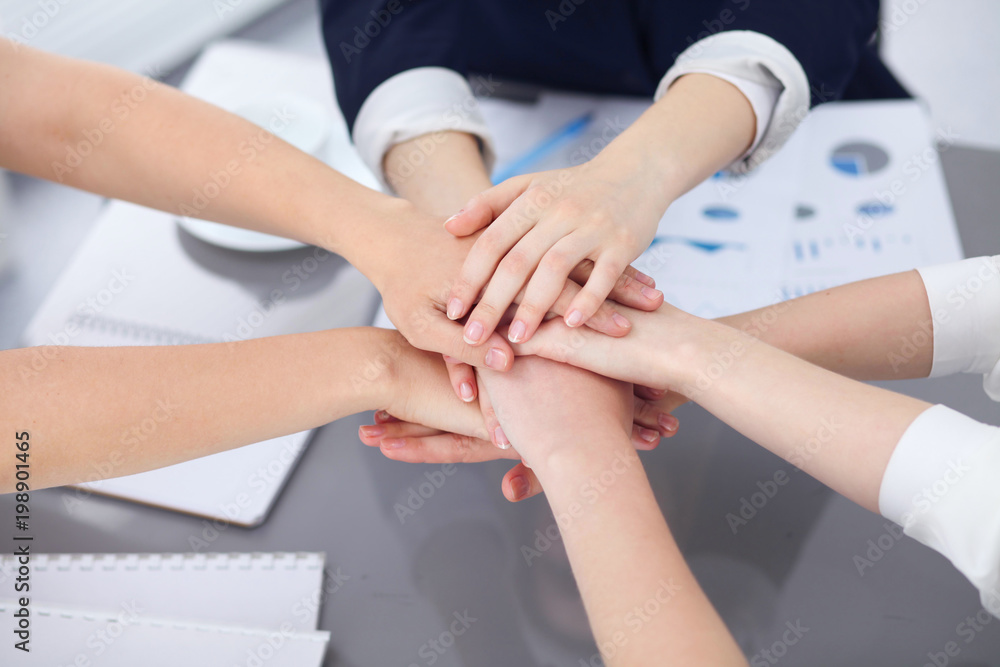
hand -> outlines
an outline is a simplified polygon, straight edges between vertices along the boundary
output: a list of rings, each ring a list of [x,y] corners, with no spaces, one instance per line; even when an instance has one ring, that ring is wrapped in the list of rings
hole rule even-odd
[[[383,297],[387,314],[407,339],[418,348],[446,354],[463,363],[503,371],[509,369],[513,361],[513,353],[508,343],[498,334],[489,335],[487,345],[471,346],[463,341],[462,326],[449,320],[445,313],[445,305],[452,281],[476,238],[456,239],[444,231],[437,220],[416,212],[412,205],[402,202],[396,205],[402,209],[393,221],[373,228],[369,237],[367,252],[358,253],[358,266],[374,283]],[[610,303],[604,303],[588,325],[610,336],[624,336],[629,330],[627,319],[614,317],[616,312]],[[662,296],[652,300],[642,294],[636,281],[631,281],[612,292],[612,297],[620,303],[644,310],[654,310],[662,302]],[[467,367],[454,376],[454,385],[457,395],[468,401],[474,400],[477,389],[473,384],[470,392],[461,385],[470,382],[471,371]],[[581,288],[569,280],[553,307],[555,313],[561,314]],[[582,267],[573,275],[585,280],[587,275],[586,267]]]
[[[564,321],[573,328],[588,322],[613,289],[638,279],[642,291],[653,300],[661,298],[652,279],[640,273],[626,274],[627,266],[649,246],[668,203],[653,170],[636,169],[634,164],[621,164],[599,157],[577,167],[512,178],[478,195],[446,223],[446,229],[459,237],[468,235],[488,226],[469,254],[448,299],[448,315],[455,320],[466,315],[481,290],[486,290],[466,323],[465,341],[476,346],[493,332],[503,314],[524,288],[525,292],[508,333],[512,342],[528,341],[554,303],[568,275],[583,262],[592,268],[586,284],[565,308]]]
[[[649,398],[668,395],[672,396],[671,402],[679,405],[689,387],[691,359],[691,350],[720,328],[730,330],[725,325],[696,318],[666,303],[654,313],[641,313],[624,309],[634,323],[630,336],[619,339],[593,335],[586,329],[575,330],[568,328],[561,320],[552,320],[542,325],[532,340],[515,346],[518,355],[534,355],[586,369],[598,374],[650,388]]]
[[[359,437],[365,445],[379,448],[387,458],[403,462],[432,464],[481,462],[501,459],[520,460],[520,455],[514,448],[500,449],[490,440],[432,428],[416,423],[401,421],[383,409],[375,413],[375,426],[360,426]],[[666,410],[671,406],[671,398],[679,395],[669,394],[662,400],[654,404],[636,397],[631,440],[637,451],[651,451],[657,447],[661,437],[668,438],[677,433],[679,421]],[[511,503],[525,500],[544,491],[532,469],[520,462],[503,477],[501,488],[504,495]],[[679,404],[688,401],[681,397]]]

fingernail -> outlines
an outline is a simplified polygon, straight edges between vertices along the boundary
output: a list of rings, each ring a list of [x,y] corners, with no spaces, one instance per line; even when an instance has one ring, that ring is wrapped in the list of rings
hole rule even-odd
[[[510,478],[509,482],[512,496],[514,500],[518,500],[524,497],[528,491],[528,483],[526,477],[523,475],[516,475]]]
[[[498,425],[494,430],[494,443],[501,449],[505,450],[511,448],[511,443],[510,443],[501,427]]]
[[[660,291],[647,286],[644,286],[641,290],[641,294],[648,299],[655,300],[663,296]]]
[[[385,429],[383,426],[375,425],[366,425],[360,427],[361,436],[368,438],[373,438],[381,436],[385,433]]]
[[[452,320],[456,320],[460,317],[463,310],[463,303],[457,298],[453,298],[448,302],[447,311],[447,317]]]
[[[660,437],[658,432],[648,429],[640,427],[639,430],[639,435],[642,440],[649,443],[653,443],[657,441]]]
[[[485,363],[487,367],[495,370],[502,371],[506,367],[507,359],[505,352],[499,348],[494,347],[489,350],[485,358]]]
[[[650,276],[639,271],[636,271],[635,279],[644,284],[650,287],[655,287],[655,280]]]
[[[374,417],[376,421],[386,421],[391,418],[389,414],[384,410],[379,410],[375,412]]]
[[[461,397],[463,401],[470,402],[474,400],[474,392],[472,384],[468,382],[463,382],[460,386]]]
[[[616,312],[612,314],[612,319],[619,327],[626,328],[631,328],[631,323],[623,316]]]
[[[676,431],[679,424],[679,420],[673,416],[662,412],[657,419],[659,425],[667,431],[672,432]]]
[[[526,326],[524,322],[516,319],[511,326],[508,335],[509,340],[514,343],[520,343],[523,339],[526,333]]]
[[[471,321],[466,325],[463,336],[466,343],[474,345],[480,342],[484,332],[484,327],[479,321]]]
[[[444,225],[446,226],[452,221],[457,218],[463,213],[465,209],[463,208],[445,220]]]
[[[403,448],[405,445],[405,439],[384,439],[381,443],[382,448],[391,450]]]
[[[573,310],[568,314],[566,318],[566,322],[567,326],[571,327],[575,327],[580,325],[583,320],[583,316],[581,312],[577,310]]]

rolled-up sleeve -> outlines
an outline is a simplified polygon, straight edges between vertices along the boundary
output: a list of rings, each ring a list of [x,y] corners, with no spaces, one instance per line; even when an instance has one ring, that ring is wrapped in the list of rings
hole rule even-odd
[[[463,49],[454,38],[462,29],[464,0],[321,0],[323,35],[332,72],[337,100],[360,153],[368,167],[384,181],[381,158],[392,145],[425,134],[445,130],[468,131],[479,139],[487,161],[492,160],[492,142],[466,79],[467,65]]]
[[[941,553],[979,589],[982,603],[994,615],[1000,617],[1000,483],[1000,428],[985,425],[942,405],[936,405],[923,412],[905,431],[889,461],[880,487],[879,508],[882,515],[902,526],[906,534]]]

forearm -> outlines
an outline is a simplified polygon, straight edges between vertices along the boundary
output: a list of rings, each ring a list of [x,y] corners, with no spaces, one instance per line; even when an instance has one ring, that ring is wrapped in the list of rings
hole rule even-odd
[[[729,327],[701,320],[692,330],[687,342],[663,357],[664,376],[673,378],[678,389],[744,435],[866,508],[877,512],[879,487],[889,459],[904,431],[930,404],[859,382],[806,362]]]
[[[597,159],[623,170],[636,170],[640,173],[650,173],[656,177],[653,191],[649,191],[645,197],[656,200],[664,212],[671,202],[741,156],[750,146],[755,135],[756,119],[752,106],[737,87],[722,79],[708,74],[697,73],[683,76],[635,122],[601,152]]]
[[[745,664],[733,641],[691,574],[671,536],[628,435],[631,408],[630,387],[551,361],[526,356],[508,373],[483,372],[483,384],[514,447],[535,472],[553,510],[599,647],[604,647],[603,658],[607,665],[659,665],[668,653],[679,664]]]
[[[0,383],[4,399],[0,418],[5,432],[30,432],[33,486],[46,487],[89,480],[97,470],[110,467],[110,476],[121,476],[153,469],[322,425],[346,415],[385,406],[392,373],[372,373],[384,360],[398,358],[401,340],[395,332],[366,328],[352,328],[208,345],[108,348],[40,347],[0,352]],[[9,492],[14,482],[5,475],[0,481],[0,492]]]
[[[0,109],[0,160],[4,167],[112,197],[174,213],[286,236],[323,247],[351,258],[361,230],[378,218],[391,218],[399,208],[387,197],[360,185],[249,122],[163,84],[112,67],[65,58],[22,46],[0,59],[0,78],[4,97]],[[288,120],[276,115],[274,128]]]
[[[383,165],[386,178],[397,194],[416,205],[418,209],[430,215],[443,219],[455,213],[473,197],[492,185],[482,157],[478,140],[468,133],[444,131],[426,135],[394,146],[386,154]]]
[[[844,285],[760,309],[723,318],[719,321],[741,330],[769,344],[819,366],[859,380],[880,380],[925,377],[930,373],[933,356],[933,323],[924,284],[915,270]]]
[[[596,642],[606,665],[660,665],[667,654],[675,664],[746,665],[742,654],[686,564],[664,520],[636,452],[621,434],[573,433],[586,442],[601,438],[591,448],[580,442],[587,454],[572,453],[536,470],[557,521],[588,614]]]

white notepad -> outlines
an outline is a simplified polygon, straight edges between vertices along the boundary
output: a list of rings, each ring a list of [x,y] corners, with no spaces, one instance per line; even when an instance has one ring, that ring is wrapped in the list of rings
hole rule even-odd
[[[23,333],[24,345],[59,344],[95,346],[206,343],[367,324],[376,294],[369,281],[341,258],[313,248],[274,253],[245,253],[211,246],[182,231],[172,215],[121,202],[110,203]],[[265,519],[308,442],[311,431],[278,438],[155,471],[84,485],[91,491],[246,526],[258,525]],[[328,65],[324,59],[288,54],[240,42],[224,42],[210,47],[193,67],[182,88],[228,109],[282,95],[307,97],[327,110],[333,125],[324,160],[337,169],[371,187],[378,184],[351,147],[344,122],[335,104]]]
[[[85,554],[32,556],[30,567],[30,653],[16,649],[12,640],[0,645],[0,664],[47,667],[82,664],[110,667],[141,665],[212,665],[253,664],[252,656],[271,667],[319,666],[324,656],[330,634],[316,630],[322,597],[324,555],[319,553],[263,553],[255,554]],[[15,556],[0,557],[0,623],[13,630],[20,605],[12,595],[18,564]]]

